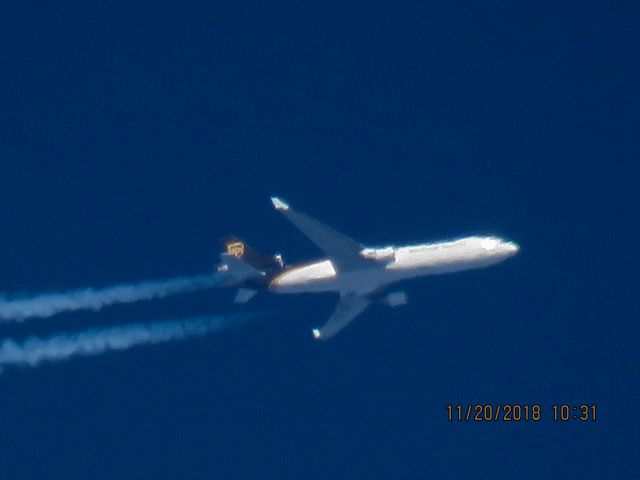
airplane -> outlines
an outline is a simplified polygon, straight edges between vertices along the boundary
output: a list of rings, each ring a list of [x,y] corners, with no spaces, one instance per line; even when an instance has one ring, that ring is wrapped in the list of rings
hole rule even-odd
[[[220,255],[218,270],[228,276],[228,286],[240,286],[235,298],[236,303],[247,303],[261,288],[280,294],[335,292],[341,295],[336,309],[323,326],[312,330],[315,340],[327,340],[333,337],[364,311],[371,303],[378,302],[394,307],[406,304],[408,299],[405,291],[386,292],[391,285],[397,282],[418,277],[482,268],[502,262],[518,253],[520,247],[515,243],[492,236],[484,237],[472,236],[444,242],[375,248],[367,247],[308,216],[291,208],[289,204],[277,197],[271,197],[272,205],[279,212],[323,251],[327,258],[309,263],[285,266],[281,255],[263,256],[236,237],[224,237],[222,241],[227,250]]]

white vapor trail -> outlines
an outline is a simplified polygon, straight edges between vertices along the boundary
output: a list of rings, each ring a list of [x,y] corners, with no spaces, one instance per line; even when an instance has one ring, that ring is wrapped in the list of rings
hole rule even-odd
[[[22,321],[28,318],[37,317],[48,317],[66,311],[71,311],[87,309],[92,310],[99,310],[105,306],[121,303],[128,303],[165,297],[169,295],[196,291],[213,287],[220,284],[222,277],[218,274],[203,274],[199,275],[156,281],[148,281],[135,284],[123,284],[99,289],[89,288],[57,293],[46,293],[38,295],[9,298],[5,296],[0,296],[0,321]]]
[[[145,323],[138,323],[102,328],[96,328],[73,333],[61,333],[45,338],[30,337],[21,343],[11,339],[0,340],[0,373],[3,366],[11,365],[22,366],[37,366],[43,362],[60,361],[77,356],[94,356],[112,351],[125,350],[140,345],[156,344],[196,337],[235,326],[247,319],[249,315],[235,315],[229,316],[199,317],[176,321],[161,321]]]

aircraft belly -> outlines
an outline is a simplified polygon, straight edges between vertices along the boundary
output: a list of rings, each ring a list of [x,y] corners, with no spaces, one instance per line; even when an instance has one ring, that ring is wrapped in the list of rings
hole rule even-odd
[[[391,275],[383,269],[375,269],[371,268],[341,273],[336,273],[335,270],[330,271],[318,271],[321,269],[311,269],[294,272],[290,275],[284,274],[274,280],[271,284],[270,289],[277,293],[341,292],[346,291],[362,294],[370,293],[391,280],[396,275]]]
[[[331,285],[334,281],[336,277],[336,272],[330,261],[324,261],[297,267],[284,272],[273,279],[270,284],[270,290],[277,293],[294,293],[331,291]]]
[[[393,281],[393,279],[385,269],[369,268],[370,269],[359,270],[342,274],[337,277],[335,285],[338,291],[342,291],[353,292],[362,295],[370,293],[376,290],[382,286]]]
[[[460,252],[449,252],[432,251],[428,252],[418,252],[401,256],[392,263],[387,266],[387,270],[395,272],[400,278],[411,278],[421,276],[450,273],[484,267],[499,262],[500,260],[489,258],[478,257]]]
[[[276,293],[309,293],[313,292],[317,293],[324,292],[330,292],[338,290],[336,277],[332,278],[318,279],[319,278],[305,280],[301,279],[293,282],[278,284],[272,287],[272,291]]]

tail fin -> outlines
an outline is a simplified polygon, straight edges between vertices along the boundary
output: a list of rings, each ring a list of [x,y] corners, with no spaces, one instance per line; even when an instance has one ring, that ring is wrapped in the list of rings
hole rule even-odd
[[[226,236],[222,238],[222,243],[228,255],[233,256],[256,269],[268,274],[281,270],[284,267],[280,255],[270,256],[263,255],[248,245],[242,240],[233,236]]]

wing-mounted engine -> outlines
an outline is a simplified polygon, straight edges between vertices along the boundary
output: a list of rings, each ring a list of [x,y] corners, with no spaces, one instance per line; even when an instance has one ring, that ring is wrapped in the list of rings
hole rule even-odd
[[[382,299],[382,303],[391,307],[396,307],[408,304],[408,294],[404,291],[398,291],[396,292],[392,292],[388,294]]]
[[[368,260],[372,260],[383,263],[388,263],[394,261],[396,252],[394,247],[388,246],[390,247],[378,248],[365,248],[360,251],[360,256]]]

